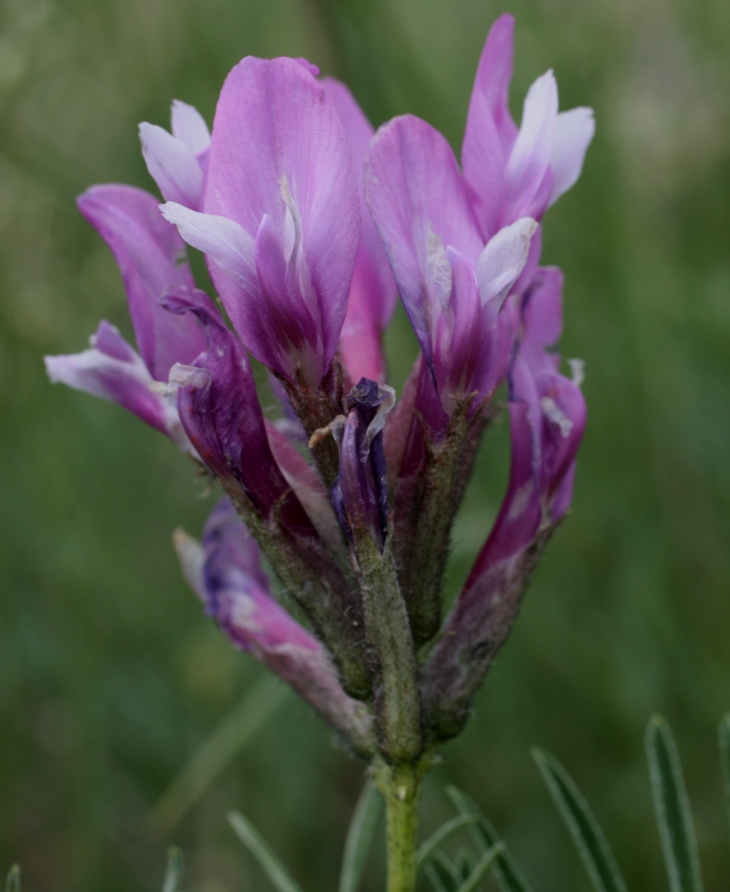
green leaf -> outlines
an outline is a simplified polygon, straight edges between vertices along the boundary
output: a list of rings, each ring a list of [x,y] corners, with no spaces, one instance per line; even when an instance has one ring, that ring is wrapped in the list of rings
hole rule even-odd
[[[186,766],[171,784],[152,809],[148,820],[153,829],[160,833],[167,833],[174,829],[220,773],[260,731],[289,697],[291,690],[272,675],[264,675],[247,691],[238,705],[203,743]]]
[[[723,773],[726,802],[728,813],[728,819],[730,822],[730,714],[728,714],[720,721],[719,732],[719,743]]]
[[[179,892],[181,879],[184,872],[184,861],[181,849],[175,846],[171,846],[168,850],[168,854],[167,867],[162,892]]]
[[[669,726],[661,716],[655,716],[650,720],[646,734],[646,748],[651,780],[655,812],[672,892],[701,892],[702,884],[693,823],[678,754]]]
[[[464,814],[456,817],[447,822],[430,836],[419,848],[417,854],[417,864],[419,867],[425,864],[433,855],[439,846],[450,836],[462,827],[475,824],[478,820],[477,815]]]
[[[604,834],[586,801],[572,779],[556,759],[544,751],[536,749],[533,754],[553,800],[561,814],[595,889],[599,892],[626,892],[625,883]]]
[[[280,892],[301,892],[300,888],[284,866],[259,833],[244,816],[236,812],[231,812],[228,816],[229,822],[238,836],[256,859],[275,887]]]
[[[14,865],[9,871],[7,875],[5,888],[7,892],[20,892],[21,888],[20,877],[20,869],[19,865]]]
[[[468,846],[461,846],[454,857],[455,868],[463,880],[467,879],[478,864],[479,860],[473,849]]]
[[[430,860],[426,868],[426,873],[437,891],[438,892],[457,892],[462,881],[454,865],[448,857],[442,852],[437,852]]]
[[[462,814],[468,814],[477,817],[477,823],[471,827],[472,834],[480,850],[488,849],[500,841],[499,837],[491,824],[471,798],[454,786],[449,785],[446,789],[447,794],[457,809]],[[502,892],[532,892],[531,886],[525,878],[512,857],[506,849],[497,855],[493,865],[493,871]]]
[[[472,892],[491,866],[494,860],[504,849],[503,843],[497,843],[485,852],[469,876],[458,888],[457,892]]]
[[[372,781],[367,779],[355,809],[349,829],[345,847],[339,885],[339,892],[356,892],[360,882],[378,820],[382,811],[382,797]]]

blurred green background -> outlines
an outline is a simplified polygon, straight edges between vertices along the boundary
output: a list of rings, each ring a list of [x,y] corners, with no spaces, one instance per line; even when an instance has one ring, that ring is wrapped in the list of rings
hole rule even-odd
[[[186,888],[203,892],[270,888],[224,821],[227,809],[240,808],[258,825],[309,891],[333,889],[347,822],[362,781],[362,766],[331,745],[329,732],[298,701],[262,684],[259,668],[233,650],[207,619],[179,576],[169,537],[178,524],[197,534],[213,501],[173,446],[116,407],[46,382],[41,356],[81,350],[101,317],[130,332],[123,291],[111,254],[75,209],[74,197],[92,183],[118,181],[152,188],[139,151],[135,125],[143,120],[166,125],[173,97],[195,104],[211,121],[217,92],[229,68],[244,55],[305,55],[348,83],[375,124],[407,109],[427,118],[459,148],[475,65],[488,27],[505,6],[490,0],[125,0],[1,0],[0,13],[0,873],[19,860],[27,890],[128,892],[159,889],[168,842],[179,842],[187,856]],[[517,17],[513,110],[518,117],[528,83],[550,66],[558,76],[562,108],[591,104],[599,121],[582,180],[546,217],[544,261],[564,267],[567,284],[563,355],[585,357],[590,420],[580,460],[573,514],[556,536],[532,583],[520,620],[478,700],[475,719],[427,784],[423,806],[424,833],[449,814],[442,786],[452,780],[470,792],[496,824],[539,892],[588,888],[528,753],[535,743],[553,752],[569,768],[602,820],[632,889],[666,888],[642,755],[642,729],[653,710],[667,715],[683,754],[709,888],[727,888],[730,860],[715,739],[717,722],[730,703],[730,5],[723,0],[521,0],[508,7]],[[457,530],[450,584],[458,587],[496,509],[504,479],[507,441],[504,424],[490,438]],[[156,804],[221,723],[255,722],[269,708],[260,730],[186,811]],[[395,383],[401,383],[414,349],[401,317],[389,338]],[[370,890],[383,888],[379,855],[367,875]]]

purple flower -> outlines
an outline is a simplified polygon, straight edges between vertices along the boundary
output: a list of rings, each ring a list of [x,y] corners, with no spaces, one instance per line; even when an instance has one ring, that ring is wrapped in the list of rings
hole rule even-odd
[[[574,184],[580,175],[585,154],[595,129],[592,109],[578,108],[558,114],[557,84],[551,71],[538,78],[530,88],[525,100],[521,125],[518,130],[509,112],[508,93],[512,72],[514,18],[505,13],[494,24],[489,34],[480,59],[469,108],[462,152],[463,173],[471,191],[477,220],[484,239],[488,240],[501,228],[525,216],[540,220],[546,209]]]
[[[171,133],[156,125],[141,123],[139,129],[143,155],[149,171],[165,199],[179,203],[193,210],[198,210],[201,202],[203,183],[211,135],[203,118],[195,108],[176,99],[172,104]]]
[[[284,58],[265,60],[247,57],[227,77],[218,102],[209,153],[201,213],[174,201],[163,205],[164,217],[176,224],[185,241],[205,252],[216,288],[239,336],[254,356],[290,382],[298,375],[316,389],[332,363],[347,309],[347,302],[360,235],[360,220],[356,178],[340,115],[306,63]]]
[[[514,621],[524,587],[547,538],[567,510],[571,500],[576,456],[586,422],[585,402],[579,387],[583,367],[574,360],[574,381],[558,372],[559,357],[546,349],[558,339],[562,324],[561,296],[563,275],[556,268],[539,269],[532,287],[524,297],[519,345],[509,373],[509,405],[512,461],[508,489],[495,524],[472,569],[424,671],[426,696],[434,713],[457,711],[459,724],[464,719],[474,691]]]
[[[191,295],[170,295],[163,303],[171,315],[189,315],[198,319],[207,338],[207,349],[190,365],[177,364],[171,371],[170,383],[178,387],[178,406],[182,425],[201,459],[224,484],[239,485],[263,517],[269,519],[277,512],[283,526],[295,535],[316,536],[315,530],[273,456],[248,359],[235,334],[229,330],[204,294],[197,292]]]
[[[259,548],[227,500],[222,500],[213,511],[205,527],[202,545],[179,530],[175,536],[175,543],[186,578],[211,615],[236,646],[248,652],[285,680],[336,728],[356,749],[366,750],[370,747],[371,720],[364,705],[348,697],[341,686],[335,669],[320,643],[279,604],[271,593],[268,579],[262,569]]]
[[[175,229],[161,217],[156,199],[142,190],[122,185],[94,186],[78,198],[79,209],[105,239],[118,263],[125,287],[139,354],[121,337],[113,326],[103,322],[92,340],[92,349],[79,354],[45,358],[51,379],[120,403],[189,450],[189,444],[181,431],[176,411],[161,394],[149,389],[155,382],[166,382],[170,368],[175,362],[190,363],[205,349],[205,337],[195,319],[172,316],[159,304],[160,298],[172,291],[186,292],[195,288],[186,258],[185,246]]]
[[[395,394],[391,386],[380,387],[374,382],[364,378],[350,392],[346,402],[347,416],[340,416],[330,425],[340,451],[340,471],[332,491],[332,500],[341,523],[349,538],[357,544],[357,538],[364,531],[383,549],[388,529],[388,501],[382,431],[388,413],[395,403]]]
[[[527,262],[531,239],[538,225],[527,216],[497,232],[486,244],[477,225],[469,190],[460,173],[452,151],[445,139],[425,121],[406,115],[382,126],[371,143],[366,163],[366,196],[390,261],[405,306],[446,413],[450,416],[459,402],[476,394],[478,403],[489,397],[499,382],[505,355],[498,318],[503,304]]]
[[[397,295],[396,286],[387,258],[370,213],[365,203],[363,187],[363,167],[366,152],[374,130],[345,84],[326,77],[319,82],[332,100],[342,121],[357,175],[362,224],[361,237],[350,287],[347,312],[340,337],[339,351],[341,360],[351,382],[366,378],[384,384],[386,377],[386,363],[382,348],[382,334],[392,316]]]

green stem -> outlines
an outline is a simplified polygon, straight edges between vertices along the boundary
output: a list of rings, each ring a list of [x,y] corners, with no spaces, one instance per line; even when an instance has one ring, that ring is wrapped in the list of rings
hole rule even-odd
[[[388,877],[387,892],[414,892],[416,883],[418,814],[418,807],[421,782],[425,771],[420,764],[407,764],[392,766],[381,762],[376,769],[376,782],[385,800],[386,808]]]

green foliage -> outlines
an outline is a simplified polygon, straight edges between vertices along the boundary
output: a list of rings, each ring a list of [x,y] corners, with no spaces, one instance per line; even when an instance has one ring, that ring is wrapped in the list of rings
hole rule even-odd
[[[475,815],[464,814],[457,817],[449,821],[436,831],[419,847],[417,855],[417,860],[419,867],[424,866],[446,839],[462,827],[476,823],[478,819]]]
[[[662,717],[656,715],[649,723],[646,734],[646,750],[650,773],[654,805],[670,886],[671,892],[702,892],[702,882],[693,822],[678,753],[668,725]]]
[[[184,873],[184,860],[182,851],[177,846],[171,846],[168,852],[168,856],[167,867],[162,889],[162,892],[181,892],[180,884]]]
[[[469,796],[453,786],[448,786],[446,792],[461,815],[475,818],[474,835],[475,843],[478,850],[490,849],[500,842],[495,830],[476,804]],[[505,892],[531,892],[531,888],[512,857],[504,847],[497,855],[493,867],[494,873],[500,887]]]
[[[559,810],[597,892],[626,892],[626,887],[607,841],[590,808],[574,782],[556,759],[537,748],[533,754],[555,804]]]
[[[301,892],[300,888],[291,876],[282,863],[260,834],[246,818],[239,813],[233,813],[229,814],[229,821],[237,835],[255,858],[278,892]]]
[[[359,799],[349,829],[345,847],[339,885],[339,892],[357,892],[371,846],[376,827],[382,811],[382,798],[374,783],[368,778]]]
[[[728,816],[728,822],[730,827],[730,713],[722,719],[719,728],[719,743],[724,781],[725,797]]]
[[[5,892],[21,892],[20,872],[20,868],[18,865],[14,865],[8,873],[5,886]]]
[[[291,692],[276,676],[264,675],[246,692],[237,708],[232,711],[197,750],[193,757],[163,794],[150,813],[149,821],[153,828],[167,832],[175,828],[186,814],[233,759],[239,756],[284,703],[289,699]]]

